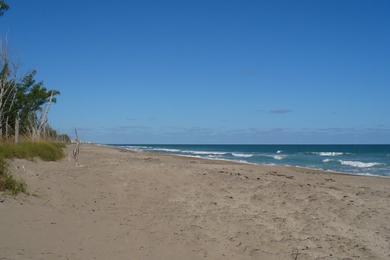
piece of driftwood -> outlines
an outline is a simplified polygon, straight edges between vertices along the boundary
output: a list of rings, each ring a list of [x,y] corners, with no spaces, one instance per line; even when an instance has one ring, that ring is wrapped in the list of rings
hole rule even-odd
[[[292,255],[294,260],[298,260],[298,256],[300,255],[299,250],[300,249],[295,248],[292,253]]]
[[[18,110],[15,120],[15,142],[16,144],[19,143],[19,136],[20,120],[20,113]]]
[[[80,146],[80,141],[78,135],[77,129],[75,129],[75,133],[76,137],[75,142],[75,146],[73,150],[73,158],[75,161],[75,166],[79,166],[79,158],[80,148],[79,150]]]

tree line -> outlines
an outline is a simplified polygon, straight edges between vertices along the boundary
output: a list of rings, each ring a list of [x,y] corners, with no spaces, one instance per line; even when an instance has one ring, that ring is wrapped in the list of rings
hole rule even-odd
[[[43,82],[35,80],[37,72],[34,70],[21,76],[18,75],[18,66],[10,61],[7,49],[6,42],[2,41],[0,48],[0,138],[3,140],[12,140],[18,144],[21,137],[36,141],[52,139],[68,142],[70,137],[63,135],[59,135],[48,123],[48,115],[51,105],[55,103],[60,92],[56,90],[46,88]],[[0,16],[2,16],[9,10],[9,6],[4,0],[0,0]]]

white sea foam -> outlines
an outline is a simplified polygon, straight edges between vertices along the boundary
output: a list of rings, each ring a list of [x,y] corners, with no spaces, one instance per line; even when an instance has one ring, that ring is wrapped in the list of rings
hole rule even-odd
[[[324,163],[330,162],[334,160],[331,159],[326,159],[322,160]]]
[[[139,152],[144,150],[148,148],[147,147],[141,146],[118,146],[121,148],[125,149],[129,151],[134,151]]]
[[[315,152],[313,153],[321,156],[340,156],[344,154],[345,153],[339,152]]]
[[[210,154],[208,155],[207,156],[207,157],[212,158],[220,158],[223,156],[221,155]]]
[[[237,157],[241,157],[246,158],[253,157],[253,154],[238,153],[232,153],[233,156]]]
[[[285,158],[285,156],[279,155],[275,155],[272,157],[276,160],[281,160]]]
[[[222,152],[206,151],[197,151],[185,150],[180,152],[185,153],[195,154],[202,155],[223,155],[227,153],[228,152]]]
[[[207,157],[199,155],[181,154],[176,154],[176,156],[178,156],[190,158],[196,158],[208,160],[226,161],[231,162],[236,162],[240,163],[253,165],[257,165],[256,163],[246,162],[248,161],[242,160],[234,160],[218,157],[212,155],[208,155]]]
[[[279,154],[282,153],[282,152],[283,151],[279,150],[275,153]]]
[[[139,149],[147,149],[151,147],[143,146],[130,146],[126,145],[128,146],[119,146],[124,148]]]
[[[139,152],[144,151],[141,149],[135,148],[123,147],[119,147],[122,148],[128,151]]]
[[[152,148],[152,150],[157,151],[172,152],[179,152],[182,150],[176,149],[162,148]]]
[[[339,160],[339,162],[343,165],[351,166],[353,167],[364,168],[368,168],[380,165],[383,163],[371,162],[367,163],[359,161],[347,161]]]
[[[188,155],[180,154],[176,154],[176,156],[178,156],[192,158],[207,159],[209,159],[204,157],[203,157],[199,155]]]

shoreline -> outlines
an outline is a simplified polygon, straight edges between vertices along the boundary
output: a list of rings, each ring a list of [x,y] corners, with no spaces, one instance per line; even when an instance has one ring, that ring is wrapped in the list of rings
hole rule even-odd
[[[82,144],[80,148],[80,167],[76,167],[71,157],[73,145],[66,148],[67,158],[57,162],[31,161],[17,159],[9,162],[14,175],[24,179],[31,195],[9,196],[0,193],[0,208],[2,219],[0,223],[0,257],[7,259],[156,259],[182,260],[213,259],[217,260],[294,259],[298,253],[300,260],[319,259],[387,259],[390,255],[390,179],[340,174],[279,166],[251,165],[225,161],[207,160],[150,152],[138,152],[103,146]]]
[[[218,158],[209,158],[198,156],[180,154],[176,154],[167,152],[155,151],[146,151],[126,148],[118,146],[113,145],[97,144],[89,144],[94,145],[111,148],[131,152],[148,153],[160,155],[168,155],[177,157],[181,157],[197,159],[215,161],[219,161],[235,163],[239,164],[259,166],[282,167],[295,169],[308,170],[317,172],[341,175],[353,176],[368,177],[375,177],[389,179],[390,176],[377,175],[368,173],[362,174],[356,174],[348,172],[335,171],[331,170],[327,170],[319,168],[315,168],[300,166],[277,164],[254,163],[248,162],[242,160],[238,160]]]

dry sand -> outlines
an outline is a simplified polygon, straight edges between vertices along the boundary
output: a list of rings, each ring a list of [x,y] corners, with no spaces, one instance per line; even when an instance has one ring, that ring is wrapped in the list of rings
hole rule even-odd
[[[179,157],[154,153],[125,152],[121,150],[82,144],[80,161],[83,166],[78,168],[67,158],[59,162],[50,162],[15,160],[12,164],[13,171],[27,181],[30,196],[20,195],[15,198],[0,193],[0,259],[180,259],[390,259],[390,178],[351,176],[284,167],[259,166]]]

